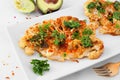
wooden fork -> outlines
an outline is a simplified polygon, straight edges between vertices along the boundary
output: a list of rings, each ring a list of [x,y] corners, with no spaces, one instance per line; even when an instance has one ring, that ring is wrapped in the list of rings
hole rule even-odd
[[[111,77],[117,75],[119,71],[120,63],[120,62],[116,62],[118,63],[108,63],[102,66],[93,68],[98,75],[107,77]]]

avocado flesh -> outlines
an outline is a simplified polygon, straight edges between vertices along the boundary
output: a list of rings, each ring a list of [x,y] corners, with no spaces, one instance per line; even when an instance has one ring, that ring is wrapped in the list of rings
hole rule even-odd
[[[35,5],[33,1],[31,0],[14,0],[15,6],[18,11],[25,13],[30,13],[34,11],[35,9]]]
[[[42,10],[42,13],[47,14],[45,13],[51,12],[57,10],[62,6],[63,2],[63,0],[58,0],[58,2],[56,4],[52,3],[48,3],[43,0],[36,0],[37,4],[38,7],[41,12]]]

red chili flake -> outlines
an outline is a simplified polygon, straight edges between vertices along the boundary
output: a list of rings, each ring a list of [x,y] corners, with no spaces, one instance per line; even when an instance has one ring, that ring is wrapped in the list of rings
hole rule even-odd
[[[17,65],[16,68],[19,68]]]
[[[11,74],[12,74],[13,77],[15,74],[13,70]]]
[[[28,17],[25,18],[28,19]]]
[[[14,16],[14,20],[16,17],[17,16]]]
[[[10,79],[10,77],[8,76],[4,77],[7,79]]]

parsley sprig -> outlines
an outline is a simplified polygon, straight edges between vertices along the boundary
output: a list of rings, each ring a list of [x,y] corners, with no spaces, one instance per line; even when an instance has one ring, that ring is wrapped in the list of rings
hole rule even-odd
[[[81,42],[82,44],[85,48],[93,46],[92,42],[89,36],[87,35],[88,36],[84,35],[81,37]]]
[[[50,64],[49,66],[48,62],[47,64],[48,60],[40,60],[34,59],[30,62],[33,66],[33,68],[32,68],[34,73],[41,75],[43,75],[43,72],[48,71],[49,71]]]
[[[41,40],[45,40],[44,39],[47,35],[46,30],[48,30],[50,25],[49,23],[44,25],[43,24],[43,28],[40,24],[39,29],[39,33],[35,35],[31,38],[29,39],[32,43],[33,42]]]
[[[115,28],[120,29],[120,25],[118,23],[117,25],[116,23]]]
[[[120,2],[119,1],[115,1],[114,6],[114,7],[116,10],[120,10]]]
[[[83,35],[81,38],[81,42],[82,44],[85,48],[93,46],[92,42],[90,38],[90,35],[94,34],[93,33],[93,31],[91,29],[87,28],[85,28],[82,33]]]
[[[104,13],[105,11],[105,9],[104,9],[102,4],[97,0],[95,1],[97,2],[90,2],[87,7],[90,13],[90,9],[92,9],[96,8],[98,11],[98,13]]]
[[[80,35],[78,31],[74,32],[72,35],[72,39],[80,39]]]
[[[68,21],[64,21],[64,25],[67,27],[72,28],[70,29],[75,28],[76,28],[80,27],[80,23],[76,21],[70,20]]]
[[[54,30],[51,35],[51,36],[55,38],[54,43],[55,45],[59,45],[64,42],[65,36],[65,34],[61,33],[60,33],[56,30]]]
[[[92,9],[96,7],[96,4],[94,2],[90,2],[92,3],[88,4],[87,8],[90,9]]]
[[[120,12],[117,11],[113,13],[113,18],[116,18],[114,19],[120,20]]]
[[[93,34],[93,31],[91,29],[87,28],[86,27],[82,33],[84,35],[89,35]]]

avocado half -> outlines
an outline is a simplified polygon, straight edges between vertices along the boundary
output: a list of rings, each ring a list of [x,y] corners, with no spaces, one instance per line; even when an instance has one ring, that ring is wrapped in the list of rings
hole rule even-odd
[[[52,12],[57,10],[60,9],[63,3],[63,0],[36,0],[36,3],[39,10],[44,14]]]
[[[18,11],[25,13],[30,13],[34,11],[36,7],[35,6],[34,0],[14,0],[15,6]]]

